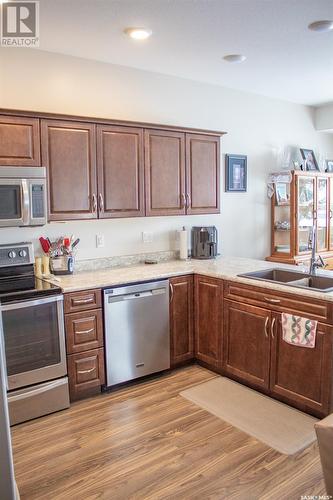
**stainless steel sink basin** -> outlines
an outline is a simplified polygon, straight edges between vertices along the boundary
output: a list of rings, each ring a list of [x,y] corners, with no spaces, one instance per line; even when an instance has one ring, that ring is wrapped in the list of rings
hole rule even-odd
[[[265,270],[241,274],[237,276],[263,281],[273,282],[299,288],[310,289],[316,291],[329,292],[333,291],[333,277],[320,275],[312,276],[303,272],[284,269],[275,268]]]

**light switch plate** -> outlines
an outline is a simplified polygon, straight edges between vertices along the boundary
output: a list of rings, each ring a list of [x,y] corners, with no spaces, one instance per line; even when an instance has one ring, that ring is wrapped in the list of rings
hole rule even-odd
[[[103,248],[104,246],[104,235],[102,234],[97,234],[96,237],[96,248]]]
[[[142,232],[142,241],[145,243],[149,243],[153,242],[153,233],[150,231],[146,231]]]

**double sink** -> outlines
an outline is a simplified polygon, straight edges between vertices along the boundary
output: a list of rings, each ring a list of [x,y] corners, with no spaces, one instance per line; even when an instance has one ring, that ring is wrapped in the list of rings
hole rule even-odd
[[[314,291],[327,292],[333,291],[333,277],[318,275],[311,275],[303,272],[284,269],[274,268],[265,270],[241,274],[237,276],[257,280],[281,284],[285,285]]]

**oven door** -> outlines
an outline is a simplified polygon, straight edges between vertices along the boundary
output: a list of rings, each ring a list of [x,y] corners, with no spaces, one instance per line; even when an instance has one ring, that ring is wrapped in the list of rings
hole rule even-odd
[[[0,227],[13,226],[23,226],[29,224],[30,212],[29,207],[30,203],[29,194],[29,187],[27,179],[0,179]]]
[[[64,330],[63,296],[57,296],[2,305],[3,332],[6,360],[8,389],[10,390],[35,384],[64,376],[67,372]]]

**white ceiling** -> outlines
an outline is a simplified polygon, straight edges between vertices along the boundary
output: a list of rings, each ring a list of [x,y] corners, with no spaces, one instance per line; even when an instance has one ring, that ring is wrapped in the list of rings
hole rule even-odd
[[[326,33],[309,32],[307,25],[311,22],[323,19],[333,19],[333,0],[40,0],[41,15],[40,22],[41,44],[40,49],[92,59],[211,83],[301,103],[316,105],[333,101],[333,31]],[[123,34],[123,29],[129,26],[144,26],[153,30],[153,36],[145,41],[134,41]],[[248,56],[243,64],[229,64],[222,59],[224,54],[239,53]]]

